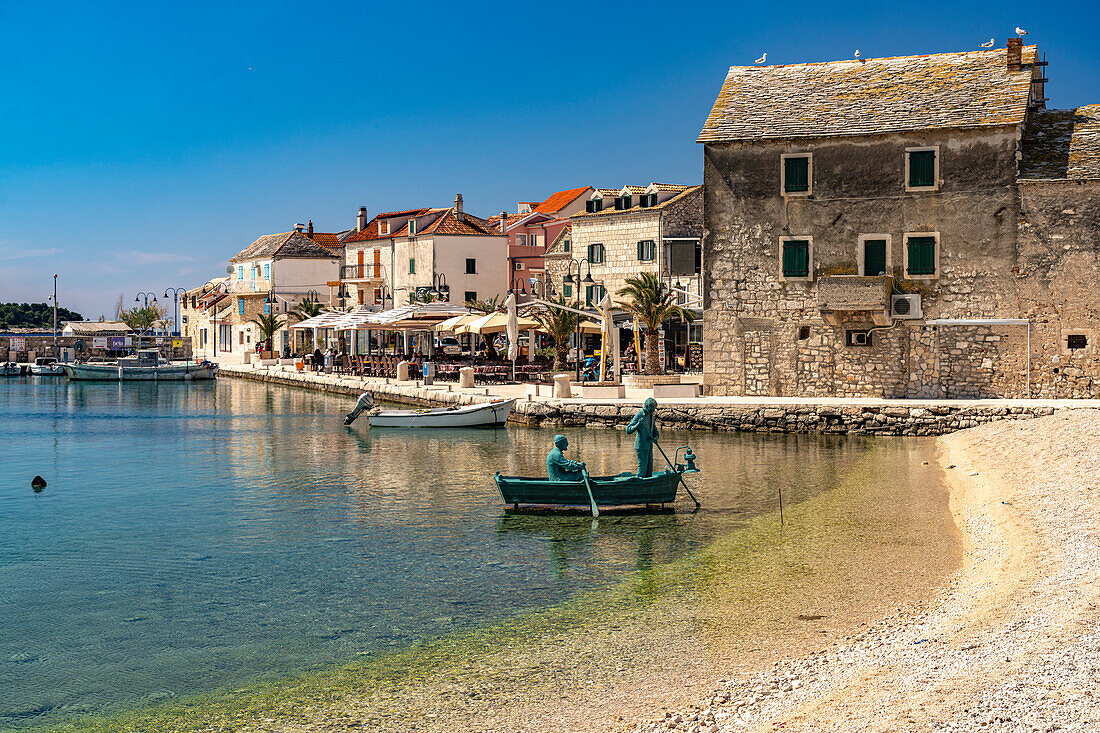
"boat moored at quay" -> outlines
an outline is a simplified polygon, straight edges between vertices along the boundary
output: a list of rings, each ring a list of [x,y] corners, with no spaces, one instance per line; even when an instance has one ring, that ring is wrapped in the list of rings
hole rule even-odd
[[[121,358],[114,362],[76,364],[66,363],[61,365],[69,379],[77,380],[122,381],[189,381],[215,379],[218,367],[216,363],[206,362],[168,361],[161,358],[157,349],[139,350],[135,357]]]

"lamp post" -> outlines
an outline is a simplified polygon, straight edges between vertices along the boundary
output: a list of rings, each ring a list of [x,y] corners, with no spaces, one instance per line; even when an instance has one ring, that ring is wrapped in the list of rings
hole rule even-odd
[[[449,301],[449,287],[444,273],[433,273],[432,282],[432,287],[430,294],[438,300],[444,300]]]
[[[226,295],[229,291],[228,285],[223,281],[217,282],[209,281],[203,285],[200,296],[204,298],[207,294],[220,292]],[[213,348],[213,356],[216,357],[217,353],[217,345],[219,336],[218,331],[218,325],[216,316],[217,312],[216,303],[220,298],[214,298],[209,307],[215,306],[211,313],[211,321]]]
[[[55,360],[60,360],[57,327],[57,313],[58,309],[57,294],[57,282],[58,274],[53,274],[53,293],[52,297],[53,307],[53,350]]]
[[[576,300],[579,310],[581,305],[580,292],[581,285],[592,286],[598,283],[591,277],[591,262],[587,257],[569,261],[568,272],[563,278],[563,284],[575,284],[577,289],[576,294]],[[578,319],[575,337],[576,349],[576,373],[577,381],[581,382],[581,356],[582,352],[580,339],[581,333],[581,319]],[[582,281],[580,275],[587,266],[587,272]],[[573,270],[573,264],[577,264],[577,273],[574,277]]]
[[[173,297],[174,301],[174,315],[175,331],[174,336],[180,336],[179,305],[179,298],[180,294],[186,292],[186,288],[178,287],[176,288],[170,288],[166,289],[163,298]]]
[[[144,297],[144,303],[143,307],[146,311],[149,307],[149,298],[152,297],[153,303],[157,304],[157,298],[154,293],[148,292],[138,292],[135,298],[135,303],[140,302]],[[145,330],[147,333],[148,329]]]

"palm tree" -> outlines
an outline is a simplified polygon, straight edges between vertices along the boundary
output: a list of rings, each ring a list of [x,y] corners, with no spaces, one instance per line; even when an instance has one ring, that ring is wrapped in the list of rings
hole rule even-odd
[[[543,329],[554,341],[554,358],[553,369],[563,371],[566,367],[566,360],[569,336],[576,330],[580,320],[580,315],[571,311],[553,307],[545,306],[533,314],[534,318],[539,321]],[[557,298],[548,301],[558,306],[567,306],[571,304],[563,298]]]
[[[660,347],[659,330],[664,322],[668,320],[693,321],[696,317],[695,313],[678,305],[672,294],[653,272],[641,272],[638,276],[627,278],[625,286],[616,292],[621,296],[625,296],[630,300],[618,303],[644,325],[646,359],[645,374],[655,375],[660,373],[659,351]]]
[[[487,314],[497,312],[503,312],[503,306],[500,295],[495,295],[491,298],[476,300],[467,300],[464,305],[472,311]],[[491,337],[483,337],[486,345],[486,359],[493,360],[499,358]]]
[[[303,321],[321,314],[324,310],[324,306],[319,301],[308,298],[299,302],[293,309],[289,311],[289,314],[295,316],[298,322]],[[316,329],[310,329],[311,333],[311,342],[316,343]]]
[[[271,351],[273,345],[275,333],[280,329],[283,324],[281,314],[272,314],[260,314],[249,321],[257,326],[260,336],[266,347],[265,351]]]

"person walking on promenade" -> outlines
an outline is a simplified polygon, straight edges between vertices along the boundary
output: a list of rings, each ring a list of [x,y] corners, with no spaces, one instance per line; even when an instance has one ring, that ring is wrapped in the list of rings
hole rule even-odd
[[[643,408],[636,413],[626,428],[626,433],[635,435],[635,441],[634,448],[637,459],[637,476],[643,478],[652,476],[652,463],[653,443],[660,438],[655,425],[655,411],[657,404],[654,398],[647,398],[643,404]]]

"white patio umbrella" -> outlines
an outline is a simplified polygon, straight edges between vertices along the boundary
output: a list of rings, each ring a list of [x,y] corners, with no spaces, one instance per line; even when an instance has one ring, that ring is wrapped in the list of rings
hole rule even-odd
[[[439,323],[433,328],[437,332],[455,332],[458,327],[468,324],[483,317],[484,314],[476,313],[467,314],[455,316]]]
[[[512,362],[513,368],[512,378],[515,382],[516,361],[519,354],[518,339],[519,329],[515,294],[510,292],[505,302],[505,307],[507,316],[506,325],[507,336],[509,344],[507,358]],[[533,347],[533,343],[529,346]]]
[[[603,321],[601,325],[602,341],[602,347],[600,371],[600,381],[607,381],[606,376],[609,349],[615,360],[615,367],[618,366],[619,353],[618,344],[618,329],[614,327],[613,319],[611,311],[612,302],[609,294],[605,293],[599,305]]]

